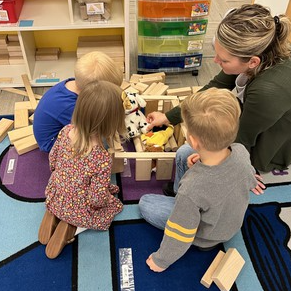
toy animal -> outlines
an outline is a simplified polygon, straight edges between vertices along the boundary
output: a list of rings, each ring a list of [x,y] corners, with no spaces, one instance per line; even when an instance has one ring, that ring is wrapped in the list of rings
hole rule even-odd
[[[140,107],[143,108],[146,106],[146,101],[139,95],[134,93],[126,92],[126,94],[123,94],[122,97],[126,115],[125,120],[126,127],[128,131],[128,134],[130,138],[137,136],[138,136],[142,133],[146,133],[148,124],[145,116],[139,109]]]
[[[174,129],[172,125],[169,125],[165,130],[161,130],[156,132],[150,132],[141,135],[141,139],[145,146],[145,151],[150,152],[160,152],[164,151],[164,145],[168,142],[169,138],[173,135]]]

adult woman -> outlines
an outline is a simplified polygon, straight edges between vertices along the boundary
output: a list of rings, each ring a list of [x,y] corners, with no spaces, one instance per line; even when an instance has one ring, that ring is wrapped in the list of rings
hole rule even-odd
[[[232,89],[237,88],[239,98],[242,104],[242,112],[239,130],[236,141],[242,143],[250,152],[252,164],[257,170],[266,172],[276,169],[286,169],[291,163],[291,77],[291,48],[288,40],[291,30],[291,24],[289,19],[283,15],[272,17],[268,9],[258,4],[244,5],[229,12],[219,25],[215,37],[215,47],[216,55],[214,61],[221,66],[222,71],[201,90],[213,87]],[[177,124],[182,121],[179,107],[168,112],[164,115],[155,112],[147,115],[152,127],[165,123]],[[187,169],[186,159],[192,152],[189,146],[182,146],[177,153],[176,166],[176,175],[173,192],[177,192],[178,182]]]

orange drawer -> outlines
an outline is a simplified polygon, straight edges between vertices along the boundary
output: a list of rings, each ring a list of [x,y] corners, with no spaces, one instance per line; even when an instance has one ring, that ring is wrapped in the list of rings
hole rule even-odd
[[[188,18],[201,16],[205,16],[209,14],[210,1],[170,1],[157,1],[139,0],[138,5],[138,16],[142,18],[171,18],[175,17],[180,18]]]

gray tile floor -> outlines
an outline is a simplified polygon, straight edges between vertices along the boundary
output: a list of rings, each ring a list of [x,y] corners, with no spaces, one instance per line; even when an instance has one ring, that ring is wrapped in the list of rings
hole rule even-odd
[[[166,79],[166,83],[172,88],[176,88],[188,86],[201,86],[209,82],[220,70],[219,66],[213,62],[214,53],[211,42],[216,28],[218,24],[228,10],[235,7],[238,7],[243,4],[250,4],[252,0],[212,0],[211,5],[209,17],[209,21],[203,49],[203,56],[202,65],[199,71],[198,76],[194,76],[190,73],[167,74]],[[2,89],[0,92],[0,115],[13,114],[14,108],[14,103],[20,101],[25,100],[25,97],[16,94],[5,92]],[[37,94],[43,95],[50,87],[36,87],[32,90]],[[25,88],[18,88],[23,90]]]

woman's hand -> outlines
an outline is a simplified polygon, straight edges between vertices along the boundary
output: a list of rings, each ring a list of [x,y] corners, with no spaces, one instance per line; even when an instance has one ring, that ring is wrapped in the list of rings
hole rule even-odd
[[[149,124],[147,128],[147,131],[149,131],[154,127],[156,126],[169,125],[169,121],[164,113],[154,111],[156,112],[149,113],[147,116],[147,121]]]
[[[157,272],[162,272],[166,269],[158,267],[154,262],[152,258],[152,255],[150,255],[146,261],[147,264],[152,271]]]
[[[190,168],[200,159],[200,155],[197,153],[195,153],[191,155],[187,158],[187,164],[188,168]]]

